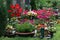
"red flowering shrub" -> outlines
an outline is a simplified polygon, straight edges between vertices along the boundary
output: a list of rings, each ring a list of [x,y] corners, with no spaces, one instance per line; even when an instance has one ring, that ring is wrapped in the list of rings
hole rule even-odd
[[[14,9],[15,7],[12,3],[10,6],[11,9]]]
[[[22,9],[19,4],[13,5],[14,4],[10,5],[11,10],[8,10],[9,13],[11,13],[11,17],[15,17],[13,16],[19,17],[21,15],[22,11]]]
[[[9,13],[13,11],[12,10],[8,10]]]

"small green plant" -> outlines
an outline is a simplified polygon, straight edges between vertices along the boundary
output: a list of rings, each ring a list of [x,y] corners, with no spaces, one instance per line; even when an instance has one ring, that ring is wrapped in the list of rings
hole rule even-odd
[[[15,26],[17,31],[20,32],[31,32],[35,30],[35,27],[31,24],[28,22],[26,22],[22,24],[16,24],[16,26]]]

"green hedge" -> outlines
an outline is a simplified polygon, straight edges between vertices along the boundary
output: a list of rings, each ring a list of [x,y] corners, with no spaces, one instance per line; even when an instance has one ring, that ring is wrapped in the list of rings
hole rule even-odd
[[[6,24],[7,26],[7,11],[6,0],[0,0],[0,36],[3,35],[4,35]]]

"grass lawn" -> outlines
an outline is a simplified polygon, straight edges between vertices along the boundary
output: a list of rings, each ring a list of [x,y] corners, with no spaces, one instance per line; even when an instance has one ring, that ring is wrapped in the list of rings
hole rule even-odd
[[[48,40],[45,38],[43,39],[30,37],[16,37],[12,38],[4,37],[0,37],[0,40]],[[56,29],[57,27],[56,32],[53,38],[49,40],[60,40],[60,24],[57,24],[56,27]]]

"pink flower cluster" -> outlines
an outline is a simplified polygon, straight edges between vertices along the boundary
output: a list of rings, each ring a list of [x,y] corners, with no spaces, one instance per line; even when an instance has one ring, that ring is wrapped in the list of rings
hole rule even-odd
[[[40,18],[38,19],[42,18],[44,18],[42,19],[48,18],[54,14],[54,12],[50,10],[31,10],[36,13],[37,13],[37,18]],[[24,14],[27,15],[28,10],[26,10],[25,9]]]
[[[27,15],[28,10],[25,10],[23,13],[23,15]]]

